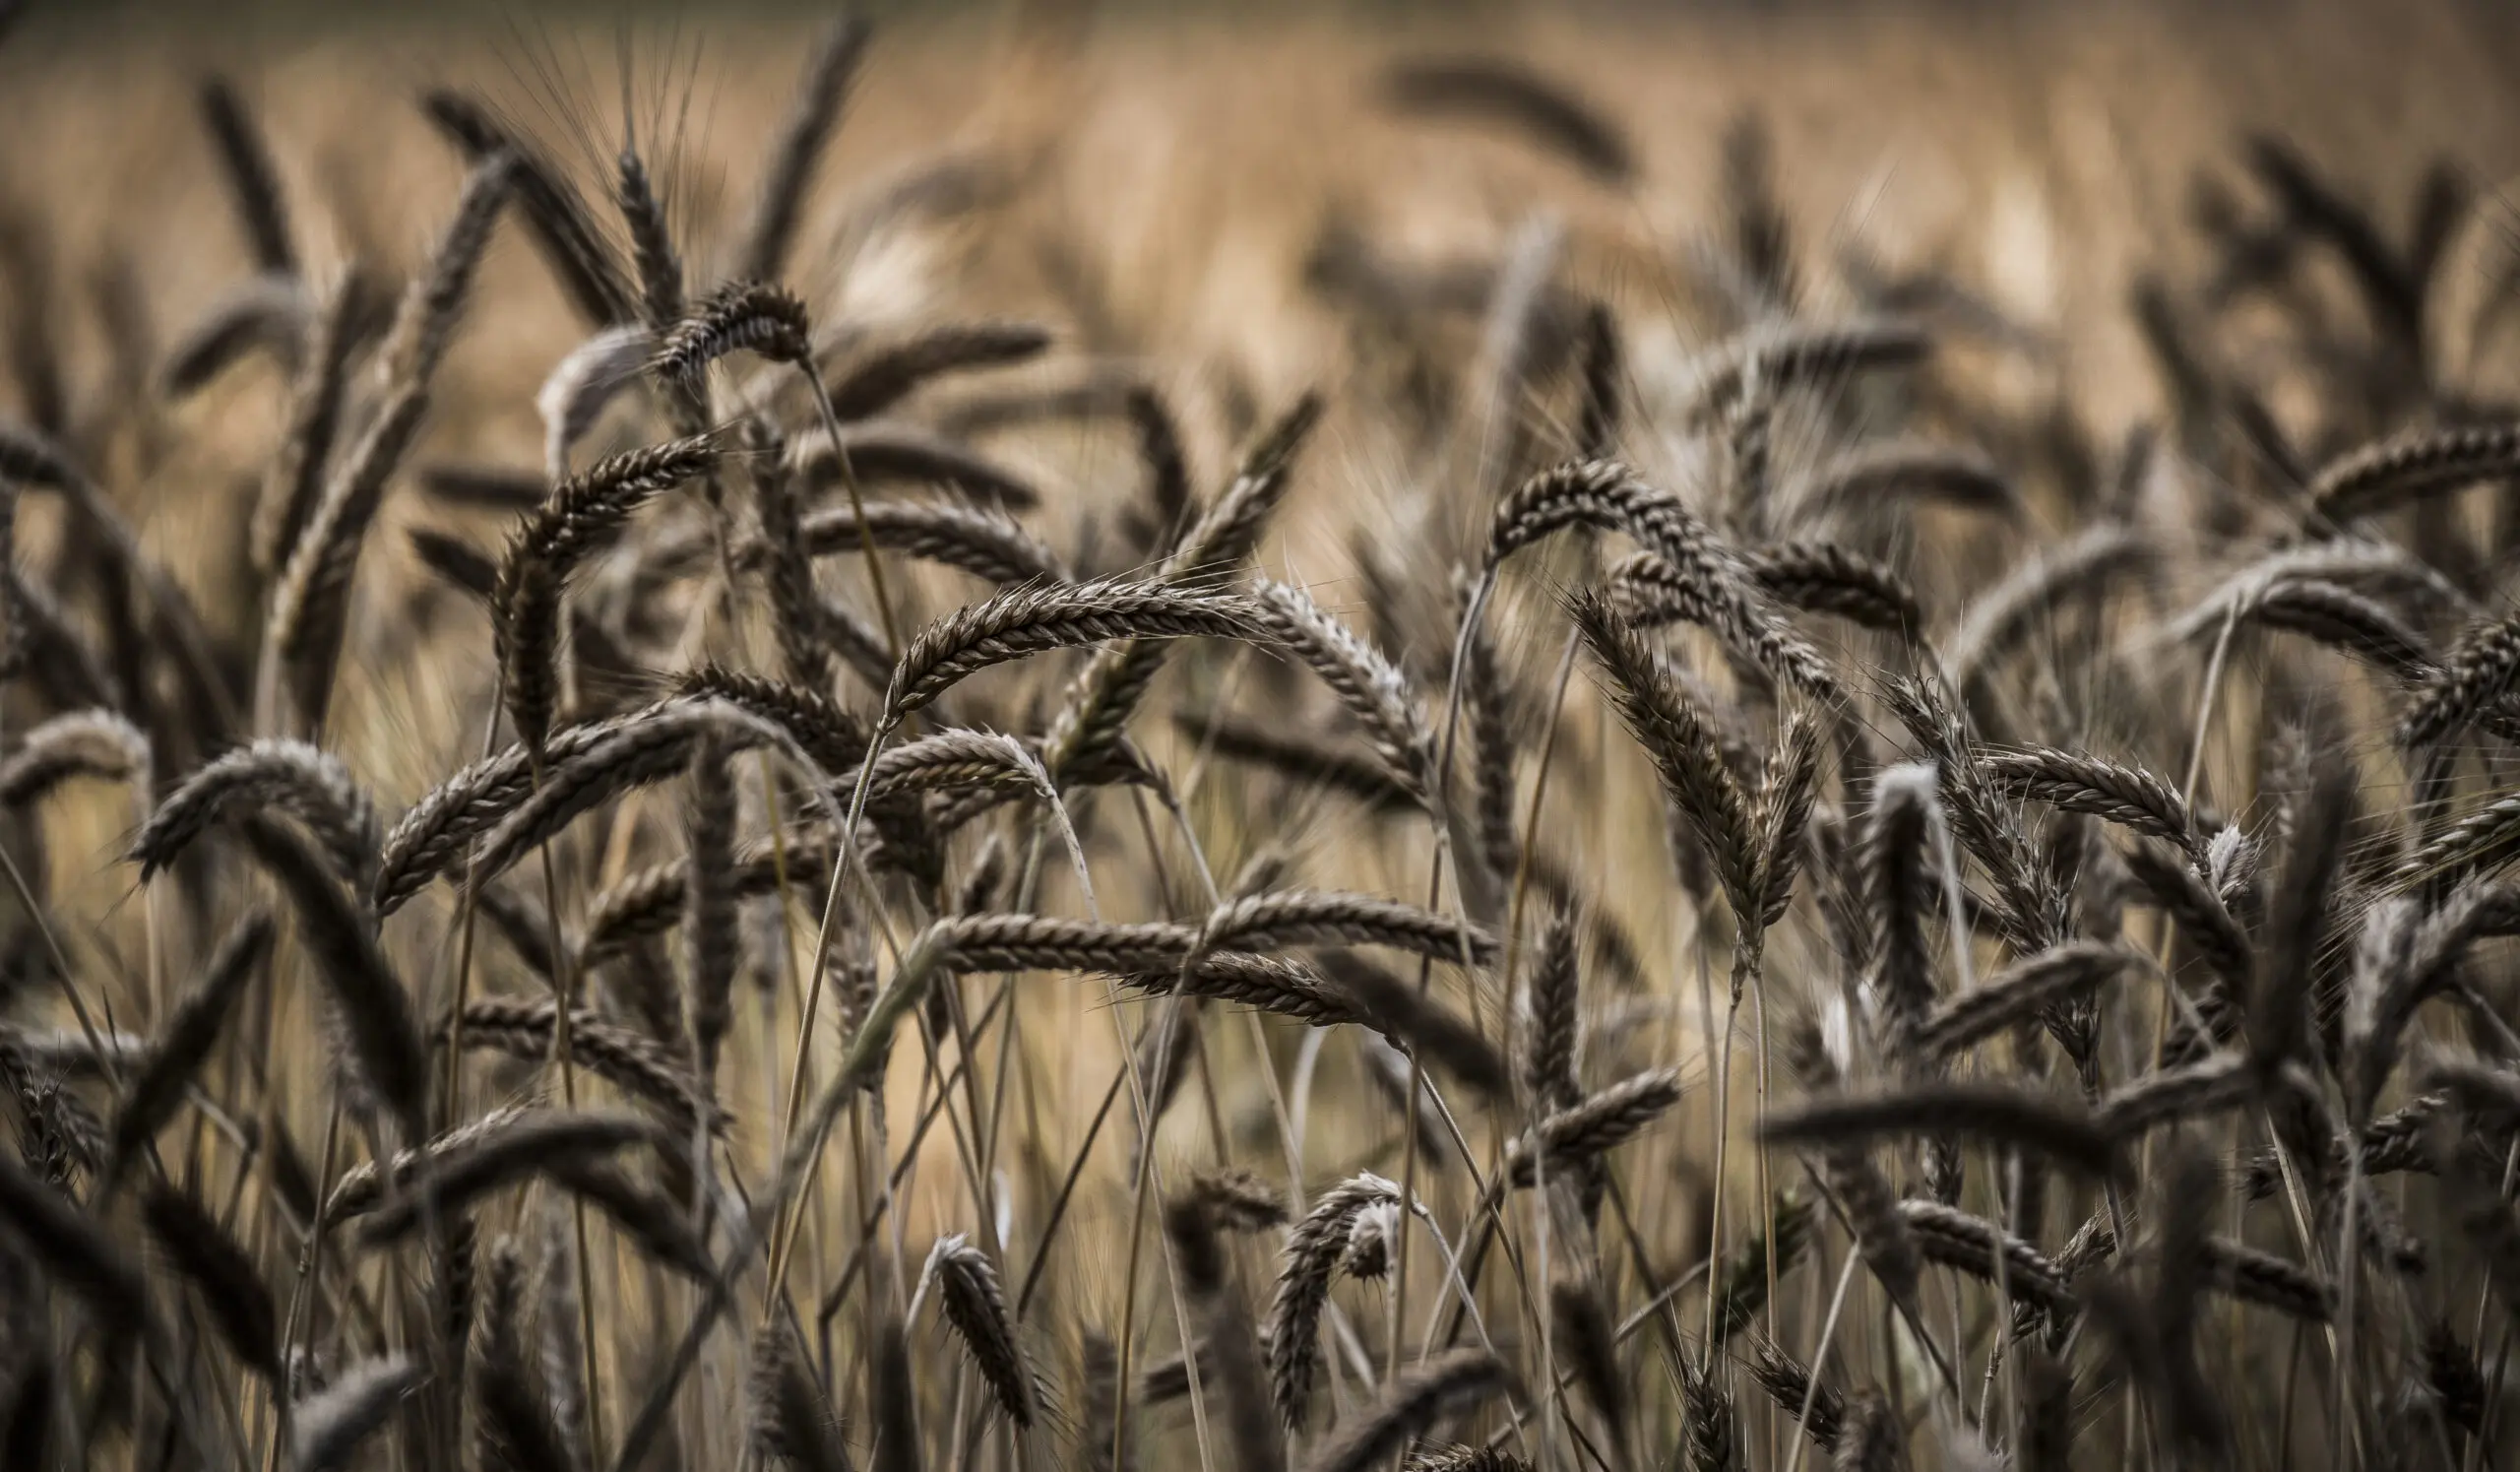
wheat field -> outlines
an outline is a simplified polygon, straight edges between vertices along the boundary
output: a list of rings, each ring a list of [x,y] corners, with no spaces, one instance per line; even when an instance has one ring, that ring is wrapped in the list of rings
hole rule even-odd
[[[2509,1373],[2520,1316],[2520,231],[2513,18],[2459,1],[2300,4],[1187,11],[1050,3],[862,17],[815,10],[0,15],[0,1467],[26,1468],[1365,1472],[2520,1465]]]

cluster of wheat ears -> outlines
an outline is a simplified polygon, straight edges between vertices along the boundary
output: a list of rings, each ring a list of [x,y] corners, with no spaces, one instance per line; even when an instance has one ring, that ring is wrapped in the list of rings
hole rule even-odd
[[[1544,222],[1495,259],[1418,268],[1337,223],[1299,268],[1352,328],[1337,387],[1223,418],[1243,448],[1210,486],[1155,375],[1059,366],[1053,333],[993,319],[866,332],[782,287],[867,32],[842,23],[823,41],[707,290],[636,145],[589,181],[462,91],[424,99],[471,171],[406,288],[359,264],[310,265],[258,123],[220,81],[199,102],[258,273],[116,395],[170,403],[258,361],[281,364],[288,405],[217,603],[153,555],[105,471],[156,416],[74,406],[41,314],[21,300],[7,353],[25,416],[0,426],[6,1106],[19,1147],[0,1167],[0,1463],[13,1468],[989,1468],[1416,1469],[2497,1464],[2520,1302],[2520,1038],[2496,938],[2517,933],[2520,619],[2501,614],[2496,559],[2520,541],[2520,421],[2457,381],[2520,295],[2506,280],[2450,330],[2436,286],[2472,196],[2436,169],[2400,230],[2273,142],[2201,208],[2212,272],[2133,293],[2169,413],[2105,448],[2068,406],[1981,391],[2030,335],[1952,278],[1842,259],[1831,311],[1744,123],[1690,267],[1709,346],[1669,363],[1629,352],[1637,312],[1566,285]],[[467,302],[502,221],[527,239],[590,333],[536,397],[547,463],[520,473],[411,462],[457,339],[501,328]],[[1634,170],[1630,147],[1582,97],[1512,66],[1452,60],[1395,66],[1382,101],[1418,122],[1467,119],[1610,188]],[[398,814],[370,787],[398,758],[341,736],[337,676],[423,669],[472,737]],[[1254,566],[1305,481],[1388,497],[1394,535],[1354,546],[1352,619]],[[43,843],[110,800],[113,914],[50,901]],[[1080,433],[1125,441],[1127,475],[1046,499],[1002,447]],[[940,173],[880,206],[929,220],[976,207]],[[1388,448],[1402,475],[1331,457],[1324,423]],[[402,482],[442,528],[372,536]]]

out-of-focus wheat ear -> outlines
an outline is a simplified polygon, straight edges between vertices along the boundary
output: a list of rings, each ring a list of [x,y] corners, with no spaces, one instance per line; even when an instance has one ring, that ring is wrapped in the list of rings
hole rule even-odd
[[[2483,621],[2469,628],[2443,657],[2439,669],[2416,690],[2392,733],[2400,749],[2411,752],[2451,737],[2511,690],[2515,677],[2520,677],[2520,616]]]
[[[917,1472],[924,1465],[917,1425],[917,1403],[905,1324],[899,1314],[888,1307],[881,1311],[866,1359],[867,1396],[872,1424],[871,1472]],[[866,1292],[877,1303],[891,1306],[895,1269],[886,1263],[869,1275]]]
[[[17,648],[25,673],[55,705],[66,708],[121,707],[122,693],[86,638],[70,624],[68,613],[56,603],[49,592],[33,584],[12,567],[0,567],[0,579],[5,579],[7,610],[11,621],[10,640]]]
[[[1726,248],[1762,306],[1772,312],[1791,312],[1798,300],[1791,227],[1777,195],[1771,136],[1764,115],[1753,106],[1737,112],[1727,125],[1722,140],[1722,199],[1725,218]]]
[[[1143,555],[1166,548],[1187,529],[1192,493],[1190,473],[1178,426],[1163,396],[1152,385],[1132,384],[1123,398],[1123,409],[1133,430],[1138,456],[1144,467],[1143,507],[1132,511],[1128,521],[1133,545]]]
[[[703,739],[687,768],[686,828],[690,848],[682,933],[689,994],[687,1022],[695,1048],[695,1077],[704,1093],[713,1092],[718,1056],[732,1019],[731,989],[740,964],[739,911],[730,879],[734,865],[734,825],[737,814],[733,773],[725,752],[717,740]]]
[[[1822,466],[1799,493],[1799,503],[1816,511],[1856,511],[1905,499],[1963,509],[2017,514],[2021,509],[2020,493],[1993,461],[1980,450],[1898,437],[1860,446]]]
[[[2014,963],[1970,991],[1953,995],[1918,1023],[1912,1042],[1925,1056],[1939,1060],[2034,1017],[2049,1006],[2089,992],[2142,964],[2145,958],[2119,944],[2098,941],[2072,941]]]
[[[1618,128],[1570,88],[1520,63],[1495,57],[1458,55],[1414,58],[1394,63],[1380,79],[1380,100],[1398,112],[1430,119],[1490,122],[1511,130],[1537,149],[1566,160],[1603,184],[1621,187],[1633,181],[1637,167],[1633,148]]]
[[[570,1472],[575,1466],[560,1433],[554,1425],[534,1365],[526,1356],[524,1329],[527,1266],[522,1249],[513,1238],[502,1238],[491,1253],[470,1381],[478,1458],[484,1467],[499,1472]]]
[[[340,1372],[327,1387],[294,1407],[295,1467],[301,1472],[340,1472],[352,1464],[360,1446],[382,1428],[401,1400],[418,1388],[425,1376],[421,1367],[405,1355],[379,1356]]]
[[[1943,667],[1954,687],[1966,689],[2007,653],[2020,646],[2075,595],[2096,586],[2114,586],[2155,560],[2160,550],[2151,538],[2134,528],[2104,523],[2025,561],[2018,569],[1971,602],[1953,633],[1940,643]]]
[[[259,271],[290,275],[298,269],[290,236],[286,201],[267,142],[231,81],[214,74],[200,84],[197,102],[219,159],[233,207]]]
[[[1185,1005],[1175,1006],[1160,1000],[1151,1010],[1132,1047],[1133,1065],[1144,1090],[1141,1134],[1158,1128],[1189,1076],[1198,1051],[1202,1007],[1195,998]]]
[[[662,335],[681,319],[685,300],[683,264],[674,244],[662,202],[658,196],[646,163],[634,146],[626,146],[616,158],[614,201],[623,219],[631,244],[632,265],[639,284],[643,319],[651,330]]]
[[[1621,1373],[1613,1327],[1598,1285],[1562,1279],[1551,1285],[1550,1304],[1553,1350],[1567,1362],[1577,1383],[1608,1428],[1611,1440],[1624,1461],[1628,1439],[1629,1394]]]
[[[1261,1350],[1248,1314],[1229,1279],[1229,1263],[1211,1208],[1198,1193],[1166,1204],[1164,1225],[1199,1339],[1203,1370],[1221,1389],[1227,1410],[1226,1434],[1234,1464],[1246,1472],[1282,1472],[1286,1456],[1280,1425],[1261,1368]]]
[[[2458,1338],[2458,1333],[2445,1318],[2434,1318],[2426,1326],[2422,1350],[2422,1384],[2432,1400],[2446,1426],[2469,1437],[2481,1436],[2491,1393],[2474,1351]]]
[[[164,1022],[142,1066],[128,1077],[111,1126],[111,1175],[118,1175],[126,1162],[170,1119],[222,1034],[235,1005],[269,957],[274,930],[269,915],[258,910],[250,912],[232,928],[205,967],[201,979]]]
[[[2071,1371],[2035,1344],[2024,1343],[2019,1349],[2018,1372],[2022,1396],[2019,1424],[2014,1440],[2021,1472],[2070,1472],[2074,1422],[2074,1377]]]
[[[1256,1233],[1288,1223],[1287,1203],[1282,1193],[1250,1170],[1228,1167],[1200,1172],[1192,1176],[1188,1195],[1209,1213],[1216,1228]]]
[[[829,689],[834,676],[834,654],[825,630],[821,600],[800,520],[795,478],[783,462],[765,460],[752,466],[756,511],[761,529],[763,575],[772,609],[774,632],[789,678],[807,689]]]
[[[322,848],[341,881],[362,892],[373,881],[380,839],[373,801],[337,756],[307,743],[284,738],[264,738],[229,751],[193,773],[154,810],[134,840],[128,857],[140,865],[144,882],[172,863],[189,844],[224,813],[249,806],[257,819],[276,812],[295,819]]]
[[[1050,333],[1040,326],[1019,322],[977,322],[936,326],[865,353],[835,378],[829,390],[835,415],[845,423],[883,413],[935,377],[969,370],[1021,363],[1040,355],[1051,345]]]
[[[1083,1388],[1076,1453],[1078,1465],[1086,1472],[1120,1472],[1135,1465],[1134,1446],[1124,1441],[1118,1433],[1118,1360],[1113,1344],[1105,1335],[1089,1329],[1082,1340],[1081,1359]],[[1115,1462],[1115,1446],[1120,1454]]]
[[[478,161],[467,178],[455,210],[439,237],[426,270],[410,283],[397,311],[392,331],[379,352],[377,369],[381,382],[390,386],[426,385],[434,376],[468,304],[473,282],[500,214],[511,195],[521,189],[521,169],[513,156],[499,152]]]
[[[571,449],[593,429],[604,411],[620,394],[643,379],[662,331],[633,323],[604,329],[587,338],[560,360],[538,389],[534,403],[544,426],[544,477],[519,487],[531,496],[513,510],[530,511],[543,500],[549,487],[569,478]],[[440,481],[431,488],[443,498],[450,487]]]
[[[241,1364],[274,1384],[280,1378],[278,1314],[272,1292],[247,1250],[195,1197],[168,1183],[153,1186],[143,1198],[143,1219],[155,1248],[168,1265],[200,1294],[213,1325]]]
[[[740,279],[775,280],[784,274],[819,160],[835,129],[872,31],[862,17],[846,13],[826,27],[802,75],[793,103],[782,127],[754,196],[751,215],[736,250],[734,275]]]
[[[682,319],[663,335],[650,363],[651,371],[665,382],[693,383],[715,361],[736,352],[749,350],[775,362],[800,364],[811,360],[811,320],[801,299],[782,286],[740,281],[724,285],[691,305]]]
[[[495,588],[498,566],[496,561],[461,536],[428,528],[410,528],[405,535],[415,557],[441,583],[487,608]]]
[[[1517,872],[1521,843],[1516,812],[1518,744],[1513,728],[1513,696],[1492,640],[1481,626],[1466,627],[1461,652],[1461,705],[1467,724],[1473,780],[1471,798],[1475,813],[1478,857],[1496,887],[1508,886]],[[1421,805],[1432,807],[1431,786]],[[1423,764],[1431,774],[1434,763],[1431,757]]]
[[[265,273],[247,279],[222,290],[167,348],[156,376],[158,390],[171,401],[181,401],[205,388],[220,375],[258,353],[268,356],[284,371],[303,369],[303,345],[316,307],[306,284],[296,276]]]
[[[1326,1436],[1304,1464],[1305,1472],[1362,1472],[1385,1461],[1433,1429],[1440,1420],[1514,1389],[1514,1376],[1502,1360],[1482,1349],[1458,1349],[1418,1363],[1390,1384],[1375,1404],[1348,1415]]]
[[[526,144],[481,100],[452,89],[435,89],[422,97],[422,107],[431,122],[475,167],[504,153],[514,160],[516,189],[528,228],[544,261],[583,319],[591,326],[601,327],[636,319],[636,298],[597,225],[584,198],[550,160]]]
[[[1578,457],[1594,461],[1611,455],[1616,447],[1625,411],[1627,384],[1623,351],[1615,312],[1606,301],[1595,300],[1586,307],[1580,352],[1581,387],[1573,448]]]
[[[629,1096],[657,1109],[671,1126],[687,1132],[705,1119],[713,1130],[722,1131],[730,1123],[726,1113],[700,1100],[697,1087],[667,1044],[653,1042],[647,1034],[623,1027],[588,1009],[579,1007],[571,1013],[572,1045],[578,1066],[604,1078]],[[463,1016],[463,1041],[468,1050],[492,1050],[525,1059],[539,1059],[550,1053],[554,1023],[552,1002],[512,997],[484,997],[467,1004]]]
[[[282,825],[255,817],[239,825],[247,848],[291,900],[303,943],[348,1039],[347,1053],[333,1059],[343,1076],[392,1112],[407,1141],[423,1139],[428,1073],[426,1053],[407,991],[380,947],[374,914],[346,892],[309,844]]]
[[[953,567],[1003,586],[1031,581],[1073,582],[1073,576],[1057,553],[999,511],[940,502],[901,500],[866,501],[862,519],[853,506],[828,507],[796,520],[798,551],[808,557],[862,551],[861,526],[881,550],[894,550]],[[770,561],[778,555],[774,547],[751,543],[737,550],[739,569]]]
[[[1695,1357],[1682,1356],[1678,1366],[1686,1449],[1690,1472],[1740,1472],[1742,1464],[1739,1455],[1733,1404],[1727,1387]]]
[[[1291,1429],[1302,1426],[1318,1360],[1317,1325],[1356,1215],[1370,1205],[1399,1201],[1399,1186],[1368,1172],[1342,1183],[1322,1195],[1292,1229],[1284,1248],[1265,1332],[1273,1394],[1279,1413]]]
[[[1914,1306],[1922,1268],[1918,1245],[1897,1205],[1897,1195],[1870,1156],[1863,1140],[1839,1137],[1824,1142],[1819,1153],[1822,1179],[1844,1209],[1867,1268],[1896,1304]],[[1816,1103],[1827,1104],[1841,1087],[1841,1075],[1815,1019],[1802,1015],[1788,1025],[1785,1050],[1790,1068]]]
[[[2354,812],[2360,775],[2349,757],[2331,751],[2314,768],[2311,789],[2295,815],[2292,841],[2286,852],[2268,920],[2262,969],[2247,1006],[2246,1051],[2259,1081],[2271,1090],[2282,1067],[2309,1045],[2312,976],[2338,894],[2337,878],[2344,861],[2348,827]]]
[[[1905,765],[1877,773],[1870,785],[1873,805],[1865,827],[1862,855],[1865,906],[1871,921],[1872,978],[1882,1010],[1895,1033],[1921,1028],[1936,1003],[1936,990],[1923,923],[1930,895],[1925,853],[1938,794],[1938,773],[1930,765]]]
[[[273,588],[265,631],[263,658],[275,689],[284,678],[299,723],[309,731],[320,730],[327,711],[360,550],[391,480],[418,431],[430,402],[426,386],[408,379],[393,389],[362,436],[329,478]]]
[[[940,1309],[1004,1413],[1018,1428],[1031,1428],[1036,1417],[1039,1393],[1030,1365],[1017,1338],[997,1274],[985,1256],[959,1233],[938,1240],[922,1272],[937,1292]]]
[[[1826,1452],[1835,1449],[1847,1416],[1844,1393],[1824,1382],[1814,1387],[1810,1368],[1791,1356],[1764,1332],[1752,1335],[1749,1368],[1751,1375],[1777,1407],[1801,1418],[1801,1429],[1815,1446]]]
[[[1524,1001],[1527,1011],[1519,1062],[1523,1088],[1535,1117],[1573,1105],[1582,1096],[1578,1054],[1581,1038],[1579,948],[1573,915],[1562,907],[1552,913],[1536,945]]]
[[[805,1472],[847,1472],[850,1464],[836,1415],[807,1370],[792,1324],[787,1314],[774,1312],[755,1336],[744,1390],[748,1447],[755,1457]]]
[[[43,1336],[24,1344],[4,1389],[0,1389],[0,1455],[9,1466],[32,1468],[49,1466],[55,1388],[53,1354]]]
[[[641,1184],[621,1169],[598,1159],[567,1157],[553,1159],[545,1169],[550,1180],[575,1197],[598,1208],[646,1258],[703,1284],[713,1279],[716,1271],[715,1261],[692,1228],[686,1209],[688,1191],[671,1200],[660,1189]]]
[[[345,268],[304,329],[308,340],[293,384],[288,421],[255,506],[249,544],[255,567],[267,577],[278,573],[295,547],[324,488],[326,469],[341,423],[350,374],[348,366],[360,344],[377,288],[354,263]]]
[[[81,776],[127,783],[145,802],[153,793],[151,751],[147,736],[126,718],[107,709],[74,711],[50,718],[28,732],[14,752],[0,762],[0,806],[21,807],[35,802],[65,782]]]
[[[1960,1134],[2037,1152],[2095,1179],[2110,1178],[2120,1164],[2114,1141],[2089,1111],[2061,1099],[2003,1084],[1951,1081],[1920,1083],[1893,1092],[1824,1096],[1772,1112],[1760,1122],[1760,1137],[1773,1143],[1854,1147],[1873,1138],[1930,1131]]]
[[[644,1117],[621,1111],[536,1111],[527,1112],[471,1140],[463,1149],[427,1155],[410,1193],[389,1199],[365,1220],[359,1236],[371,1248],[406,1237],[422,1225],[426,1211],[459,1212],[490,1193],[525,1183],[566,1161],[594,1159],[659,1139],[657,1127]]]
[[[2374,318],[2374,326],[2403,349],[2421,354],[2424,336],[2423,286],[2371,214],[2337,191],[2286,141],[2271,134],[2256,134],[2247,139],[2246,156],[2251,170],[2275,199],[2290,224],[2335,249]]]
[[[1812,1201],[1793,1192],[1780,1191],[1774,1198],[1763,1229],[1725,1257],[1716,1286],[1718,1297],[1713,1324],[1715,1343],[1724,1343],[1752,1323],[1768,1304],[1771,1273],[1781,1284],[1809,1248],[1817,1207]]]
[[[1904,1439],[1896,1410],[1880,1392],[1867,1390],[1858,1395],[1846,1411],[1842,1429],[1833,1447],[1833,1466],[1837,1472],[1895,1472],[1904,1461]]]

